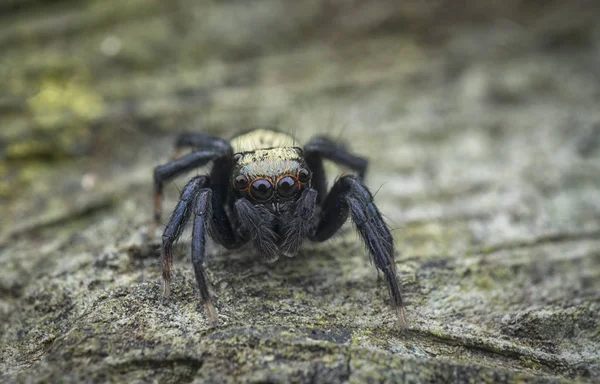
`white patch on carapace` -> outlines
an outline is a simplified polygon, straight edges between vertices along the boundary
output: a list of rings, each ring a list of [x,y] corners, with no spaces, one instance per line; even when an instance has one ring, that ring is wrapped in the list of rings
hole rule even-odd
[[[280,147],[279,148],[261,149],[246,153],[238,160],[237,164],[239,172],[250,177],[263,176],[268,176],[273,177],[286,174],[296,174],[299,168],[299,153],[296,147]]]
[[[299,147],[301,146],[292,136],[288,134],[267,129],[257,129],[244,134],[233,139],[231,144],[235,153],[247,152],[262,149],[284,147]]]

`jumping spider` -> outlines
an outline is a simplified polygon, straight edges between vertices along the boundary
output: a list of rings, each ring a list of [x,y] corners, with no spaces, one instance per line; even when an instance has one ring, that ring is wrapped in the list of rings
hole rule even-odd
[[[179,175],[213,161],[211,174],[193,177],[181,191],[180,199],[169,220],[162,237],[164,295],[168,297],[171,278],[172,246],[181,234],[186,223],[193,215],[193,230],[191,248],[191,257],[202,302],[211,324],[218,325],[218,315],[210,297],[208,277],[203,266],[207,236],[228,249],[237,248],[250,241],[263,253],[266,260],[272,263],[281,255],[292,257],[297,253],[302,241],[307,238],[314,242],[321,242],[333,237],[350,215],[377,269],[383,273],[401,326],[406,327],[404,307],[396,274],[393,239],[387,226],[373,201],[373,197],[363,182],[368,161],[347,151],[343,146],[323,137],[313,137],[303,148],[289,135],[271,129],[258,129],[239,135],[230,141],[197,133],[181,134],[175,144],[176,151],[191,147],[192,152],[154,169],[155,203],[155,223],[160,222],[163,191],[163,184]],[[328,194],[322,159],[327,159],[356,171],[358,176],[346,175],[336,180]]]

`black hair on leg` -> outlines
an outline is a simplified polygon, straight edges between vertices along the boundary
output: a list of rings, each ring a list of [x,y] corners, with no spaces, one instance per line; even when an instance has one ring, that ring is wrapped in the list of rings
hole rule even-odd
[[[315,232],[310,239],[314,241],[325,241],[335,234],[344,223],[350,215],[377,269],[383,273],[398,316],[399,323],[403,328],[407,328],[403,302],[397,277],[394,256],[394,245],[392,236],[379,211],[373,201],[372,195],[367,188],[357,177],[348,175],[340,178],[334,185],[324,201],[318,225]]]
[[[168,297],[171,278],[172,252],[172,246],[181,234],[193,211],[194,221],[192,236],[192,261],[201,299],[210,322],[214,325],[218,324],[218,315],[211,298],[209,290],[210,283],[203,265],[205,258],[206,241],[208,232],[219,243],[228,248],[235,248],[242,244],[244,240],[237,237],[232,228],[229,220],[221,203],[217,192],[211,189],[211,182],[209,176],[199,176],[192,179],[182,190],[179,201],[171,217],[163,235],[163,271],[164,295]]]
[[[214,326],[218,325],[218,314],[212,302],[209,290],[210,283],[203,265],[205,259],[207,223],[209,224],[212,216],[211,201],[212,191],[209,189],[203,189],[199,192],[194,209],[194,224],[193,228],[191,249],[192,255],[191,257],[197,282],[200,296],[210,323]]]
[[[171,271],[172,261],[172,245],[180,236],[191,214],[196,197],[201,189],[207,186],[209,182],[209,178],[205,176],[199,176],[190,180],[186,185],[181,192],[179,201],[171,216],[162,236],[163,272],[163,295],[168,296],[170,292]]]

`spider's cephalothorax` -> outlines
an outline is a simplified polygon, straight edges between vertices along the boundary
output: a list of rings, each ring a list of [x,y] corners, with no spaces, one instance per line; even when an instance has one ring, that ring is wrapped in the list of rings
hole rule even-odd
[[[232,185],[236,196],[248,198],[258,204],[265,204],[270,203],[276,211],[279,205],[298,199],[303,191],[310,187],[311,176],[307,166],[302,156],[302,149],[295,147],[282,148],[259,149],[254,151],[236,154],[233,158],[235,162],[232,177]]]
[[[160,222],[163,184],[177,176],[213,161],[211,174],[192,178],[181,191],[180,199],[164,231],[162,240],[164,293],[168,296],[171,277],[172,245],[180,235],[186,222],[193,216],[192,259],[201,297],[210,320],[214,324],[218,323],[218,317],[210,296],[208,279],[203,266],[207,234],[216,242],[231,250],[251,241],[261,252],[267,261],[275,261],[280,255],[295,256],[304,238],[317,242],[325,241],[335,234],[350,216],[366,246],[377,269],[384,274],[401,325],[406,326],[404,308],[396,275],[393,239],[375,204],[371,193],[363,183],[368,161],[349,152],[342,146],[325,137],[314,137],[303,148],[289,135],[269,129],[257,129],[236,137],[229,141],[197,133],[182,134],[174,144],[177,151],[189,147],[192,152],[155,169],[155,223]],[[322,159],[327,159],[354,170],[358,174],[339,177],[328,193]]]

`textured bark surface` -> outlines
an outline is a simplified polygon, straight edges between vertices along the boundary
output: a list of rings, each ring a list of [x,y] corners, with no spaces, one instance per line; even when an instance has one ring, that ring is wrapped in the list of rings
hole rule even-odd
[[[206,381],[389,382],[545,382],[600,381],[600,30],[598,5],[590,1],[539,2],[421,1],[275,1],[33,1],[1,0],[0,5],[0,381],[6,382],[202,382]],[[210,329],[199,303],[189,256],[189,232],[177,245],[171,298],[161,297],[159,234],[145,232],[152,215],[151,174],[153,166],[168,161],[176,132],[196,130],[226,137],[250,126],[276,125],[304,140],[316,133],[329,133],[371,160],[367,180],[397,242],[397,265],[411,326],[404,334],[397,328],[386,291],[351,224],[329,243],[305,246],[302,255],[266,265],[253,250],[228,251],[212,246],[207,264],[223,325]],[[172,210],[185,177],[168,186],[165,210]],[[344,170],[331,166],[331,179]]]

